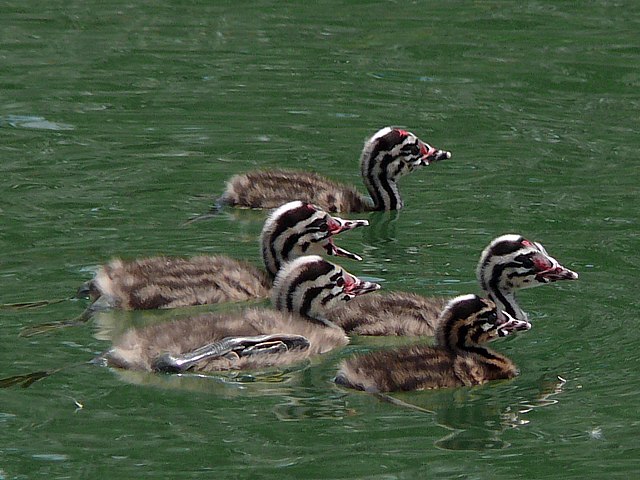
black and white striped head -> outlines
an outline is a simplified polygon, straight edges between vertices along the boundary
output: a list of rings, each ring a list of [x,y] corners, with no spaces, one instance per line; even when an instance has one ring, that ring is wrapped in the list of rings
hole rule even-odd
[[[517,289],[527,288],[561,280],[574,280],[578,278],[578,274],[563,266],[555,259],[549,255],[540,243],[530,241],[519,235],[507,234],[494,239],[485,249],[481,256],[477,272],[478,279],[483,289],[489,292],[498,291],[511,292]]]
[[[471,294],[456,297],[449,302],[441,314],[441,319],[438,334],[438,343],[443,346],[466,349],[467,348],[481,345],[516,331],[527,330],[532,326],[527,320],[518,320],[507,314],[499,315],[494,301]]]
[[[298,258],[284,265],[279,271],[275,279],[271,295],[271,299],[275,308],[282,311],[295,312],[307,317],[329,323],[324,317],[324,312],[352,299],[357,296],[380,289],[379,284],[362,280],[348,273],[341,267],[325,260],[321,256],[311,255]]]
[[[379,209],[392,210],[401,208],[402,204],[395,183],[401,177],[419,168],[434,162],[450,158],[452,153],[437,149],[424,142],[411,132],[397,128],[385,127],[377,132],[365,143],[361,158],[361,172],[365,183],[376,205]]]
[[[362,261],[361,257],[337,246],[333,240],[333,236],[345,231],[369,224],[367,220],[346,220],[332,216],[315,205],[298,201],[294,201],[283,205],[277,209],[269,216],[264,225],[260,240],[263,259],[265,266],[273,276],[285,262],[304,255],[321,254],[340,256]]]

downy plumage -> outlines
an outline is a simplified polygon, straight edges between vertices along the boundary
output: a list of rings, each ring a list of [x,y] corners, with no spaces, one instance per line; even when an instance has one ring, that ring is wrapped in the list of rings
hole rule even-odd
[[[398,190],[397,180],[408,173],[434,162],[450,158],[452,153],[431,147],[411,133],[397,128],[386,127],[380,130],[365,142],[360,161],[361,174],[370,196],[362,195],[353,187],[334,182],[314,173],[285,170],[260,170],[234,176],[227,183],[226,190],[219,200],[217,204],[251,208],[272,208],[286,201],[299,200],[315,204],[329,212],[358,212],[380,210],[394,210],[403,208],[403,203]]]
[[[441,314],[438,329],[436,346],[418,345],[378,351],[354,357],[343,361],[335,380],[337,384],[350,388],[372,392],[406,391],[477,385],[493,380],[514,378],[519,372],[511,360],[503,355],[483,346],[490,341],[518,330],[526,330],[531,327],[528,322],[515,319],[507,314],[499,315],[493,301],[473,295],[462,295],[451,300]]]
[[[278,310],[250,308],[235,314],[207,314],[131,330],[124,335],[104,357],[108,365],[126,369],[171,372],[195,371],[206,372],[255,368],[289,364],[349,343],[348,339],[342,330],[334,326],[325,316],[326,309],[379,288],[379,284],[363,281],[318,256],[303,256],[285,265],[277,274],[271,294],[272,303]]]
[[[504,311],[518,320],[528,321],[527,315],[516,302],[516,291],[561,280],[574,280],[578,278],[578,274],[563,266],[547,253],[540,243],[530,241],[519,235],[508,234],[496,238],[483,250],[477,269],[477,275],[480,285],[486,296],[496,303],[499,312]],[[338,308],[330,314],[334,323],[342,328],[349,334],[372,335],[434,335],[442,310],[449,300],[441,297],[424,297],[413,293],[399,292],[389,292],[362,297]]]
[[[361,261],[360,257],[335,245],[332,237],[344,231],[369,224],[367,220],[344,220],[330,215],[316,206],[298,201],[283,205],[272,213],[265,222],[260,239],[261,251],[266,271],[248,263],[223,256],[199,256],[187,258],[154,257],[129,261],[114,259],[99,270],[94,279],[87,284],[82,292],[87,293],[95,300],[95,308],[147,309],[168,308],[262,298],[268,296],[275,274],[284,262],[308,254],[323,254],[341,256]]]

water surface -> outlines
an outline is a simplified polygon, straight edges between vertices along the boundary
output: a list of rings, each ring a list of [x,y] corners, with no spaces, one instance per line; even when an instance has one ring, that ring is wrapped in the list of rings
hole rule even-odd
[[[222,377],[170,377],[124,373],[86,364],[66,369],[28,388],[0,390],[0,478],[387,478],[629,478],[640,471],[637,301],[638,241],[638,112],[640,7],[634,2],[415,2],[408,4],[332,2],[284,5],[270,2],[135,2],[7,2],[0,17],[0,147],[3,201],[0,205],[0,303],[69,298],[95,268],[113,256],[225,254],[258,262],[257,239],[265,213],[228,211],[212,220],[184,226],[183,221],[207,210],[229,176],[259,166],[301,168],[360,185],[357,162],[364,138],[386,125],[402,125],[434,145],[453,151],[454,157],[402,180],[401,189],[407,208],[398,214],[366,214],[373,226],[342,236],[341,244],[365,257],[364,263],[343,262],[352,272],[381,279],[385,288],[448,295],[478,291],[474,277],[476,259],[491,237],[513,231],[543,243],[552,255],[581,274],[579,281],[522,292],[521,301],[535,323],[532,331],[495,344],[522,369],[518,378],[481,387],[394,395],[410,409],[337,388],[330,382],[341,357],[398,341],[357,338],[347,348],[299,368]],[[110,346],[109,337],[123,325],[163,320],[169,313],[104,314],[90,325],[26,339],[17,336],[23,326],[75,317],[87,305],[81,300],[67,300],[34,310],[2,310],[0,369],[3,376],[87,361]]]

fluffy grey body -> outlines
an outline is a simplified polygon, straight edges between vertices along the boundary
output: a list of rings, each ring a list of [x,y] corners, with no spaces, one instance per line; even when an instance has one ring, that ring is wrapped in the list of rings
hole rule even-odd
[[[417,294],[404,292],[391,292],[389,293],[379,293],[357,298],[345,305],[335,309],[329,315],[333,322],[345,330],[348,334],[378,336],[433,336],[440,313],[449,299],[442,297],[424,297]]]
[[[220,203],[236,207],[253,208],[273,208],[293,199],[315,204],[327,212],[347,212],[352,211],[361,212],[373,210],[373,203],[371,199],[362,195],[353,187],[335,182],[314,173],[289,170],[277,170],[263,171],[259,170],[233,176],[228,182],[226,191],[220,199]]]
[[[115,259],[106,264],[97,274],[93,282],[93,288],[107,306],[128,310],[145,309],[170,308],[263,298],[267,298],[273,279],[264,271],[248,263],[221,256],[197,256],[187,259],[180,258],[154,257],[130,261]]]
[[[280,353],[240,357],[230,356],[219,356],[203,359],[192,371],[209,372],[232,370],[249,370],[299,362],[310,357],[324,353],[347,344],[349,340],[343,331],[308,321],[295,314],[263,309],[248,309],[237,315],[206,314],[174,321],[169,324],[157,324],[143,329],[131,330],[122,337],[108,354],[108,362],[111,366],[128,369],[152,371],[156,360],[161,354],[180,355],[208,344],[214,343],[230,337],[240,337],[287,333],[305,337],[309,344],[307,348],[295,349]]]
[[[348,340],[344,332],[326,319],[325,312],[355,297],[378,289],[379,285],[361,280],[318,256],[303,256],[287,264],[277,274],[270,298],[277,310],[251,308],[235,314],[207,314],[131,330],[124,334],[104,357],[110,366],[136,370],[175,372],[191,371],[206,372],[225,370],[251,369],[266,366],[290,364],[346,344]]]

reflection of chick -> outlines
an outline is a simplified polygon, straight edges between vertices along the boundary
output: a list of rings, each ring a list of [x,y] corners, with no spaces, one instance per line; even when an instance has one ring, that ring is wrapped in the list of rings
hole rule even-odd
[[[252,369],[270,366],[286,365],[346,344],[348,340],[343,331],[330,323],[324,315],[325,309],[379,288],[379,284],[363,281],[318,256],[303,256],[285,265],[276,276],[271,294],[273,303],[278,310],[248,309],[239,314],[210,314],[134,329],[125,334],[104,357],[108,365],[134,370],[174,372],[193,371],[208,372],[224,370]]]
[[[519,371],[510,359],[481,345],[517,330],[525,330],[531,327],[527,321],[517,320],[507,314],[505,319],[497,315],[495,304],[490,300],[481,298],[475,295],[465,295],[453,298],[442,313],[437,334],[437,346],[411,346],[393,350],[383,350],[348,359],[342,363],[335,381],[339,384],[351,388],[373,392],[403,391],[477,385],[493,380],[513,378]]]
[[[219,201],[220,205],[254,208],[274,208],[285,202],[293,200],[301,200],[312,203],[329,212],[359,212],[377,210],[400,210],[403,205],[396,182],[401,177],[419,168],[434,162],[450,158],[450,152],[438,150],[423,142],[413,134],[404,130],[387,127],[380,130],[365,142],[361,158],[361,174],[371,197],[362,195],[353,187],[334,182],[314,173],[285,170],[264,170],[254,171],[232,177],[227,184],[226,190]]]

